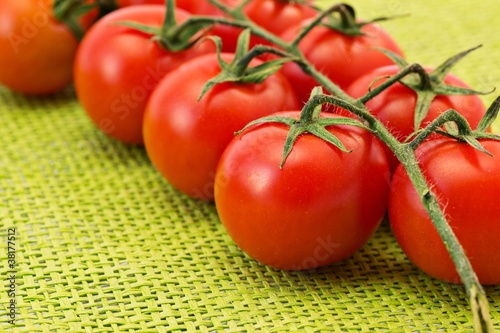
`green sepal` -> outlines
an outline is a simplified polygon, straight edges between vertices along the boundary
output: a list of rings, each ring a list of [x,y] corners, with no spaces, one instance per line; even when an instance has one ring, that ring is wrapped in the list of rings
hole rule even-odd
[[[437,67],[432,71],[432,75],[434,79],[438,82],[442,82],[446,76],[451,70],[454,66],[457,63],[462,59],[475,50],[479,49],[483,45],[479,45],[472,48],[468,49],[453,56],[448,59],[443,63]]]
[[[497,97],[487,110],[480,121],[476,129],[476,131],[480,132],[484,132],[488,130],[495,120],[496,120],[500,110],[500,97]]]
[[[244,127],[240,130],[236,132],[235,131],[235,135],[238,135],[242,133],[251,127],[253,127],[260,124],[269,123],[281,123],[286,125],[290,127],[294,125],[297,121],[296,119],[288,117],[278,116],[267,116],[252,121],[250,122]]]
[[[285,58],[281,58],[273,60],[267,61],[257,66],[248,69],[246,73],[241,78],[241,82],[246,83],[261,83],[268,77],[274,74],[279,71],[284,63],[285,63],[289,60]]]
[[[112,23],[112,25],[117,25],[127,27],[141,32],[145,34],[150,35],[155,39],[157,39],[157,37],[160,33],[161,29],[161,27],[157,27],[146,25],[132,21],[122,21],[118,22]]]
[[[166,9],[166,14],[162,24],[160,27],[151,26],[131,21],[124,21],[113,23],[117,25],[122,25],[136,30],[152,36],[152,40],[158,43],[163,48],[171,52],[180,52],[190,48],[199,41],[205,37],[205,33],[213,24],[212,20],[203,20],[191,18],[181,24],[177,23],[175,15],[175,2],[171,0],[165,1]]]
[[[160,43],[166,48],[171,51],[178,52],[191,48],[195,44],[206,36],[206,32],[207,32],[213,24],[207,21],[189,21],[189,23],[183,24],[171,29],[170,33],[168,33],[162,38],[160,38]]]
[[[436,133],[468,144],[477,150],[492,156],[481,144],[480,140],[486,139],[500,141],[500,135],[486,132],[498,115],[500,110],[500,97],[498,97],[491,105],[483,116],[477,128],[473,130],[465,118],[455,110],[451,109],[441,114],[426,127],[416,132],[417,134],[409,144],[415,150],[431,133]]]
[[[475,136],[471,135],[467,135],[465,136],[461,136],[461,138],[471,146],[477,150],[486,154],[490,156],[494,156],[492,154],[483,147]]]
[[[221,58],[222,40],[216,36],[206,37],[211,39],[215,42],[217,49],[218,60],[221,71],[218,75],[208,81],[204,86],[198,98],[199,101],[211,88],[217,84],[228,82],[252,84],[259,84],[279,70],[285,62],[290,60],[285,57],[265,62],[254,67],[249,67],[251,60],[260,53],[260,49],[266,49],[258,46],[249,51],[251,29],[245,29],[240,34],[238,40],[234,58],[229,64]]]
[[[157,42],[165,49],[172,52],[180,52],[191,47],[204,37],[200,31],[210,25],[205,23],[201,23],[197,25],[190,25],[180,29],[180,27],[172,27],[171,30],[165,30],[165,27],[159,27],[151,26],[131,21],[120,21],[113,24],[118,25],[125,26],[152,36],[152,40]],[[199,36],[195,37],[198,33]]]
[[[345,35],[351,36],[353,37],[367,35],[362,30],[363,26],[392,19],[393,19],[397,16],[389,17],[380,17],[366,21],[358,21],[356,18],[356,12],[353,6],[345,3],[340,3],[325,11],[328,15],[325,16],[325,20],[321,21],[320,25],[329,28]],[[335,13],[339,15],[331,15]]]
[[[417,99],[414,114],[414,128],[415,130],[419,129],[422,122],[427,115],[431,104],[433,100],[436,95],[432,91],[426,90],[421,91],[416,91]]]
[[[385,55],[392,61],[401,69],[402,69],[408,66],[409,64],[404,58],[394,52],[387,49],[381,48],[376,47],[375,49],[381,52]]]

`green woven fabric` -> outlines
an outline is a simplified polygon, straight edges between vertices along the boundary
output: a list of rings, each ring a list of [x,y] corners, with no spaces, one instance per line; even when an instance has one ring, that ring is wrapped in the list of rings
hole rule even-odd
[[[470,309],[463,287],[440,282],[421,272],[408,261],[391,235],[387,222],[383,223],[371,241],[350,259],[332,266],[308,272],[285,272],[271,269],[252,260],[242,253],[225,232],[212,205],[194,201],[179,193],[163,180],[150,164],[143,149],[124,145],[110,139],[94,128],[77,101],[72,88],[51,98],[27,98],[0,87],[0,217],[2,222],[0,252],[0,332],[126,332],[130,333],[207,332],[468,332],[472,330]],[[404,14],[411,14],[382,24],[399,42],[410,61],[435,66],[454,54],[479,44],[485,45],[462,61],[453,72],[479,90],[489,90],[500,83],[500,38],[498,34],[500,6],[496,0],[475,2],[461,1],[364,1],[352,2],[362,18]],[[15,327],[8,323],[10,272],[7,257],[7,228],[17,228],[16,241],[16,292],[17,314]],[[500,287],[487,287],[494,326],[500,330]],[[488,104],[495,98],[495,93],[481,98]],[[333,1],[318,1],[325,5]]]

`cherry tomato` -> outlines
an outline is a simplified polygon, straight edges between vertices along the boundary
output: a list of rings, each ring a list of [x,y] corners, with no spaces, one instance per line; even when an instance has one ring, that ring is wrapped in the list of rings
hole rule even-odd
[[[76,56],[74,71],[76,92],[83,108],[97,127],[112,137],[129,144],[142,144],[142,120],[145,106],[150,94],[164,75],[189,59],[201,54],[214,51],[216,46],[210,41],[206,41],[182,52],[172,52],[168,51],[152,40],[150,35],[115,23],[125,21],[132,21],[153,26],[162,26],[166,9],[163,5],[138,5],[118,9],[105,16],[90,29],[82,41]],[[179,9],[175,14],[179,23],[190,17],[188,13]]]
[[[438,139],[424,142],[416,151],[420,166],[433,191],[436,195],[450,225],[464,249],[479,279],[481,284],[500,284],[500,225],[499,221],[500,207],[497,200],[500,187],[500,142],[488,140],[480,141],[484,148],[491,153],[493,157],[477,150],[467,144],[448,139]],[[391,227],[398,242],[410,260],[418,267],[435,278],[454,283],[462,282],[448,253],[422,204],[403,167],[399,165],[392,180],[388,211]]]
[[[251,127],[233,139],[224,152],[217,169],[215,181],[215,203],[220,218],[227,231],[237,245],[252,258],[272,267],[288,270],[308,269],[330,264],[350,257],[368,241],[378,226],[386,211],[389,189],[387,160],[380,142],[367,131],[357,127],[345,125],[326,127],[352,152],[346,153],[317,137],[307,133],[300,135],[281,170],[280,165],[285,141],[290,128],[282,124],[266,123]],[[284,112],[277,115],[299,118],[299,112]],[[323,113],[322,117],[339,117],[330,113]]]
[[[1,0],[0,8],[0,83],[17,92],[32,95],[44,95],[57,92],[69,85],[72,81],[72,67],[78,43],[77,39],[70,29],[63,23],[55,19],[53,12],[53,0]],[[96,17],[97,12],[93,11],[82,18],[83,22],[90,23],[91,19]]]
[[[259,84],[223,83],[215,86],[198,102],[198,98],[206,82],[221,72],[215,53],[193,59],[168,74],[161,82],[151,96],[144,117],[144,140],[146,151],[153,164],[169,183],[187,195],[205,200],[212,200],[215,171],[220,156],[234,134],[252,120],[277,111],[298,108],[298,102],[288,82],[279,74],[272,75]],[[223,59],[230,61],[234,55],[222,53]],[[250,66],[260,64],[257,59]]]
[[[362,27],[364,35],[352,37],[323,26],[317,26],[311,30],[309,34],[301,40],[298,46],[308,61],[342,89],[346,88],[351,82],[367,72],[379,67],[393,63],[387,56],[373,48],[377,47],[387,49],[401,56],[402,52],[392,37],[378,25],[373,22]],[[304,102],[308,100],[312,89],[319,84],[314,79],[303,72],[296,63],[288,63],[283,66],[282,72],[292,84],[300,100]],[[306,20],[301,24],[291,28],[283,33],[282,37],[286,40],[290,41],[294,39],[298,33],[310,20]]]
[[[403,141],[414,132],[414,112],[417,99],[416,92],[400,83],[396,83],[366,103],[366,107],[399,139]],[[420,128],[424,127],[442,113],[450,109],[455,109],[468,120],[472,128],[476,128],[486,111],[484,104],[477,95],[439,95],[434,98],[431,104],[427,115],[422,122]],[[364,96],[370,88],[374,88],[386,81],[385,76],[392,76],[400,71],[399,67],[395,65],[389,65],[372,70],[354,81],[346,90],[348,94],[356,98]],[[467,84],[452,74],[448,74],[445,78],[444,83],[455,86],[466,88],[470,88]],[[392,152],[385,146],[386,151],[391,167],[393,172],[399,163],[399,162]],[[432,68],[427,68],[426,71],[431,72]]]

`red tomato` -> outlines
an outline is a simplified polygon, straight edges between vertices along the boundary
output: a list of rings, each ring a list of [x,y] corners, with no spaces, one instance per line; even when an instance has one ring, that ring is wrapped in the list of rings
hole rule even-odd
[[[132,21],[153,26],[162,26],[165,14],[165,6],[159,5],[143,5],[122,8],[108,14],[95,24],[86,35],[81,44],[76,57],[74,71],[76,92],[84,109],[97,127],[112,137],[129,144],[142,144],[142,120],[145,106],[150,94],[164,75],[189,59],[201,54],[214,51],[215,47],[212,42],[208,41],[182,52],[171,52],[161,47],[158,43],[151,41],[151,36],[133,29],[115,23],[123,21]],[[176,16],[179,23],[185,20],[190,16],[186,11],[176,10]]]
[[[416,92],[400,83],[396,83],[380,94],[366,103],[366,106],[370,111],[374,115],[383,122],[386,127],[398,138],[403,141],[414,132],[414,113],[417,97]],[[431,104],[427,115],[422,122],[421,128],[428,124],[446,110],[450,109],[454,109],[464,116],[469,122],[472,127],[476,128],[486,111],[484,104],[477,95],[440,95],[435,97]],[[383,76],[392,76],[400,71],[399,67],[395,65],[391,65],[378,68],[372,71],[367,73],[356,80],[346,89],[347,93],[355,98],[363,97],[368,91],[370,87],[374,88],[387,80]],[[444,83],[465,88],[470,88],[467,84],[452,74],[448,74],[445,78]],[[385,146],[392,172],[394,171],[399,162],[392,152]],[[426,70],[429,72],[433,69],[427,68]],[[375,79],[380,79],[373,83]]]
[[[388,176],[389,172],[388,165],[382,146],[376,138],[367,131],[353,126],[328,126],[327,130],[337,136],[351,152],[346,154],[332,145],[308,133],[300,135],[282,169],[279,168],[283,152],[283,148],[289,128],[283,124],[268,123],[252,127],[233,139],[220,159],[215,180],[215,200],[217,211],[224,226],[236,244],[251,257],[267,265],[280,269],[291,270],[308,269],[326,265],[348,258],[367,242],[378,226],[386,211],[389,188]],[[278,114],[295,118],[299,117],[299,111]],[[338,117],[334,114],[323,113],[322,117]]]
[[[402,52],[391,36],[377,24],[372,23],[364,26],[361,30],[365,35],[352,37],[323,26],[316,26],[299,44],[299,48],[309,62],[343,90],[353,81],[367,72],[379,67],[394,63],[388,57],[381,52],[373,48],[377,47],[387,49],[401,56]],[[292,84],[300,100],[306,102],[309,98],[312,89],[319,84],[314,79],[303,72],[296,63],[288,63],[283,66],[282,71]],[[284,40],[292,41],[298,33],[309,21],[305,22],[286,31],[283,35]]]
[[[500,142],[487,140],[481,141],[485,149],[492,153],[495,157],[488,156],[466,144],[449,139],[438,139],[425,142],[416,151],[420,166],[438,199],[451,227],[462,245],[479,279],[481,284],[500,284],[500,207],[498,200],[500,185]],[[425,272],[434,277],[445,281],[457,283],[461,281],[449,255],[421,202],[403,167],[399,166],[394,175],[391,187],[388,212],[391,226],[398,243],[411,261]]]
[[[199,57],[188,62],[166,76],[153,93],[148,103],[144,119],[144,141],[147,152],[154,166],[173,186],[192,197],[208,200],[213,200],[213,184],[216,166],[224,149],[234,135],[235,131],[239,130],[252,120],[277,111],[298,108],[298,103],[288,82],[279,74],[272,75],[260,84],[225,83],[216,85],[197,103],[197,100],[206,82],[221,72],[215,53]],[[233,54],[222,54],[226,61],[232,60]],[[251,66],[261,63],[255,59]]]
[[[77,39],[65,24],[56,20],[53,13],[53,0],[1,0],[0,8],[0,83],[15,91],[32,95],[42,95],[54,93],[68,86],[72,80],[72,66],[78,43]],[[88,14],[84,19],[88,24],[88,18],[96,15],[95,11]]]

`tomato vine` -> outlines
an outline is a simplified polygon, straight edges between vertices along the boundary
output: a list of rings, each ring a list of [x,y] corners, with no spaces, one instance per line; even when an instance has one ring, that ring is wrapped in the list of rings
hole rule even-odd
[[[341,20],[329,24],[342,26],[349,18],[353,21],[354,15],[353,7],[343,4],[338,4],[318,13],[317,17],[292,41],[288,42],[257,25],[245,16],[241,8],[249,1],[244,1],[238,8],[232,8],[217,0],[208,1],[228,15],[228,17],[193,16],[183,23],[168,30],[171,38],[176,36],[193,37],[195,30],[205,29],[214,24],[222,24],[250,30],[252,34],[269,42],[273,46],[259,46],[249,51],[250,57],[265,53],[277,55],[288,61],[295,62],[307,74],[313,77],[329,94],[314,94],[304,107],[304,117],[301,121],[315,122],[312,111],[324,104],[333,104],[349,111],[360,119],[359,125],[365,127],[390,148],[408,173],[409,177],[434,225],[449,252],[467,292],[473,313],[475,332],[492,332],[493,328],[489,313],[489,307],[485,292],[476,275],[461,245],[449,224],[436,196],[427,182],[415,156],[415,150],[430,134],[437,132],[468,143],[477,149],[485,151],[478,140],[484,138],[500,140],[498,135],[484,133],[486,128],[490,125],[500,108],[500,98],[493,103],[484,117],[478,129],[472,130],[465,119],[453,110],[445,112],[415,135],[411,141],[402,143],[389,131],[383,123],[368,111],[364,104],[379,93],[396,82],[402,82],[408,74],[417,73],[421,79],[419,83],[421,88],[429,90],[422,94],[415,123],[420,125],[422,116],[431,99],[437,94],[441,93],[440,88],[429,92],[432,83],[424,68],[418,64],[407,64],[400,61],[401,71],[376,88],[359,99],[353,98],[311,64],[297,47],[299,43],[315,25],[322,24],[325,18],[334,20],[332,13],[340,13]],[[287,155],[293,148],[293,138],[305,131],[321,133],[317,126],[305,126],[283,119],[268,119],[253,122],[272,121],[281,121],[291,126],[290,140],[284,150],[283,164]],[[436,72],[436,77],[441,78],[456,60],[468,53],[468,51],[454,57]],[[329,137],[323,138],[341,148],[341,144]],[[168,0],[167,6],[173,7],[174,1]],[[464,89],[459,91],[455,89],[454,93],[464,93]],[[452,130],[450,123],[454,124],[456,131]],[[444,125],[449,131],[440,130]],[[185,42],[186,47],[190,44]]]
[[[298,49],[297,45],[302,35],[295,41],[288,43],[254,25],[250,20],[242,21],[240,16],[236,21],[218,19],[218,23],[225,23],[249,28],[256,35],[267,40],[286,52],[289,59],[299,64],[304,71],[315,78],[328,92],[337,97],[316,95],[308,103],[332,103],[348,110],[363,120],[372,133],[389,146],[408,173],[412,182],[443,241],[447,247],[468,294],[474,317],[474,327],[477,332],[492,332],[493,330],[488,308],[488,302],[484,291],[461,245],[457,239],[448,223],[445,215],[418,165],[414,151],[420,142],[430,133],[436,130],[440,125],[453,121],[466,127],[466,121],[456,112],[450,111],[443,114],[410,143],[400,143],[377,118],[370,114],[363,103],[375,93],[370,91],[364,98],[356,100],[351,97],[308,62]],[[423,72],[422,67],[416,63],[402,69],[386,86],[398,81],[410,72]],[[314,24],[319,24],[323,18],[332,13],[346,7],[342,4],[338,4],[320,13]],[[486,118],[493,119],[492,115],[497,113],[500,106],[500,99],[498,99],[490,108]],[[208,0],[216,5],[230,14],[230,10],[216,0]],[[484,124],[480,129],[485,129]],[[305,29],[303,34],[308,33]]]

